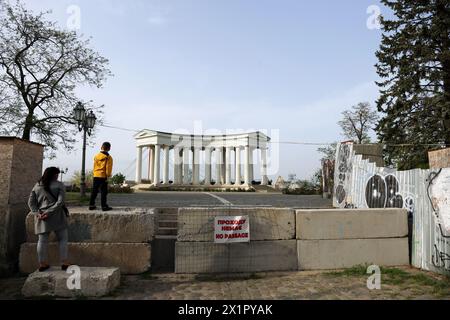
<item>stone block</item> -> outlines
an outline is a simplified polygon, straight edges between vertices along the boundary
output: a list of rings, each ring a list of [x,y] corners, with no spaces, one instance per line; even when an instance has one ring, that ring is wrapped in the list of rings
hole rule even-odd
[[[291,209],[269,208],[180,208],[178,214],[178,241],[199,242],[214,242],[214,218],[217,216],[231,216],[248,215],[250,222],[250,237],[251,241],[275,240],[284,240],[295,239],[295,211]]]
[[[74,264],[84,267],[118,267],[122,274],[139,274],[148,271],[151,265],[151,249],[150,244],[112,243],[69,243],[69,261]],[[36,243],[26,243],[21,246],[20,257],[20,271],[27,274],[35,271],[38,266],[36,247]],[[59,265],[58,243],[49,243],[49,263],[52,265]]]
[[[404,237],[408,235],[407,211],[403,209],[329,209],[324,210],[296,210],[296,231],[297,239],[305,240],[346,239],[383,238],[389,238]]]
[[[356,239],[334,240],[299,240],[297,245],[298,255],[299,270],[309,270],[332,269],[349,268],[357,265],[372,264],[380,266],[394,266],[409,265],[408,238],[388,238],[384,239]]]
[[[450,166],[450,148],[444,148],[446,149],[441,149],[433,151],[428,152],[429,162],[430,168],[432,169],[449,168]]]
[[[154,235],[155,217],[153,209],[117,209],[113,211],[104,213],[102,212],[90,212],[85,208],[69,208],[70,212],[69,223],[69,242],[111,243],[143,243],[152,242]],[[29,214],[27,218],[27,242],[37,242],[38,238],[35,234],[34,229],[34,218],[33,214]],[[52,232],[51,241],[57,241],[55,236]]]
[[[282,240],[278,241],[255,241],[248,243],[217,244],[206,242],[176,242],[175,251],[175,273],[213,273],[236,272],[254,272],[277,271],[290,271],[297,270],[296,240]]]
[[[22,294],[27,298],[50,297],[63,297],[67,298],[88,297],[100,297],[108,295],[120,285],[120,272],[118,268],[96,268],[82,267],[80,270],[80,284],[79,289],[69,289],[68,283],[71,287],[76,282],[72,279],[76,274],[69,273],[56,268],[53,268],[45,272],[35,272],[29,275],[22,289]]]

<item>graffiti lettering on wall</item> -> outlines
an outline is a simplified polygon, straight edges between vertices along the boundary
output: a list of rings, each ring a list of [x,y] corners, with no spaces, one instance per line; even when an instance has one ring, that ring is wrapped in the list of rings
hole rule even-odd
[[[334,206],[341,208],[403,208],[407,209],[410,220],[413,224],[412,242],[414,245],[412,249],[412,263],[416,267],[445,274],[450,273],[450,168],[434,171],[419,169],[400,171],[390,168],[378,167],[360,155],[356,155],[351,144],[344,143],[338,146],[336,155],[335,172],[335,185],[333,199]]]
[[[368,208],[408,208],[411,214],[414,209],[414,201],[412,197],[407,197],[404,201],[402,196],[399,191],[400,191],[399,184],[396,177],[392,174],[390,174],[383,178],[383,177],[377,174],[369,179],[366,185],[365,197],[366,203]]]
[[[429,176],[428,181],[429,183],[427,191],[433,210],[438,218],[441,225],[441,230],[445,228],[445,231],[450,233],[450,174],[448,174],[442,170],[436,171],[432,171]]]
[[[350,178],[352,170],[352,166],[351,161],[352,152],[351,145],[347,144],[340,144],[338,148],[337,157],[337,166],[335,174],[335,179],[337,187],[336,186],[335,192],[336,198],[338,203],[341,204],[345,201],[346,197],[345,185]]]
[[[432,256],[432,261],[433,265],[437,268],[441,268],[447,271],[450,271],[450,255],[440,250],[436,244],[434,244],[434,250]]]

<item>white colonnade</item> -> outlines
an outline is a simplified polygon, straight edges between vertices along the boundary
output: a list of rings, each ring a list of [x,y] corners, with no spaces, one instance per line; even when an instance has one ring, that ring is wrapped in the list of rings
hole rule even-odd
[[[259,132],[233,135],[206,136],[180,135],[147,130],[143,130],[135,136],[137,144],[136,176],[135,181],[138,185],[144,182],[142,169],[144,154],[148,154],[148,158],[146,182],[154,186],[197,186],[244,187],[250,187],[254,178],[254,156],[255,150],[259,150],[259,161],[261,169],[261,185],[268,185],[267,166],[267,154],[270,138]],[[203,180],[199,179],[203,170]]]

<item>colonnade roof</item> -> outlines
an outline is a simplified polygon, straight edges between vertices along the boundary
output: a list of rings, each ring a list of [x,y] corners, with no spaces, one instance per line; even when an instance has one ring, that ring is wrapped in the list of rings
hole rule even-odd
[[[202,148],[207,147],[211,147],[215,148],[220,147],[243,147],[248,146],[254,148],[267,148],[271,138],[259,131],[243,133],[229,134],[219,134],[197,135],[189,134],[171,133],[145,129],[134,135],[136,141],[137,147],[142,147],[154,145],[164,145],[174,147],[197,147]]]

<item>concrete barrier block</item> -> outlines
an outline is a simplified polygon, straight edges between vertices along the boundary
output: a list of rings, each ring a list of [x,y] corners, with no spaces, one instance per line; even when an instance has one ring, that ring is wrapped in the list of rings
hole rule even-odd
[[[382,238],[389,238],[404,237],[408,235],[407,211],[404,209],[329,209],[325,210],[296,210],[296,229],[297,239],[304,240],[347,239]]]
[[[383,239],[356,239],[334,240],[299,240],[297,245],[298,255],[299,270],[309,270],[332,269],[349,268],[357,265],[372,264],[380,266],[392,266],[409,265],[408,238],[387,238]]]
[[[80,269],[80,285],[79,289],[69,289],[67,283],[73,284],[72,279],[68,280],[73,274],[53,268],[45,272],[35,272],[29,275],[22,289],[22,294],[26,297],[30,298],[45,297],[63,297],[67,298],[86,297],[101,297],[109,294],[120,285],[120,272],[118,268],[90,268],[84,267]]]
[[[115,243],[144,243],[152,241],[154,236],[155,217],[153,209],[117,209],[111,212],[104,213],[99,211],[92,212],[84,208],[70,208],[69,227],[69,242]],[[34,215],[30,213],[27,218],[26,224],[27,226],[27,242],[37,242],[38,237],[34,233]],[[56,237],[52,233],[50,241],[56,241]]]
[[[291,209],[269,208],[225,208],[180,208],[178,214],[178,241],[197,242],[214,242],[214,218],[217,216],[231,216],[248,215],[250,220],[250,235],[251,241],[276,240],[284,240],[295,239],[295,211]]]
[[[69,261],[74,264],[84,267],[118,267],[123,274],[139,274],[148,271],[151,265],[151,249],[150,244],[112,243],[69,243]],[[36,247],[36,243],[26,243],[21,246],[19,267],[21,272],[29,274],[35,271],[38,266]],[[49,243],[49,263],[52,265],[60,265],[57,243]]]
[[[253,272],[276,271],[292,271],[298,269],[296,250],[296,240],[282,240],[280,241],[256,241],[248,243],[220,244],[204,242],[177,242],[175,249],[175,273],[213,273],[236,272]]]

